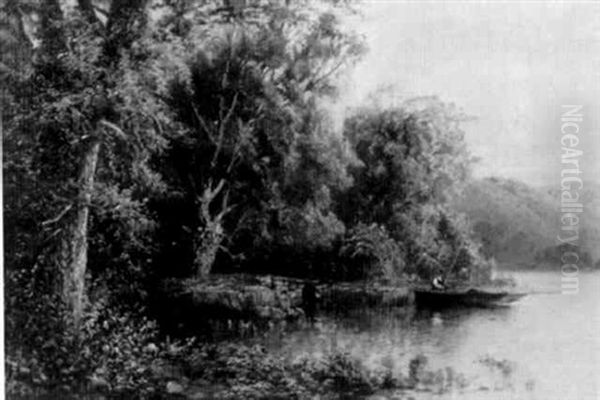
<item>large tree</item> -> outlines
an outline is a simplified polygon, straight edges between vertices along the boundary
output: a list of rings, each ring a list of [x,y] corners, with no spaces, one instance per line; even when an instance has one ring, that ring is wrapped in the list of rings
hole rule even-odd
[[[340,135],[336,136],[321,107],[321,98],[334,95],[333,78],[361,52],[360,40],[342,29],[335,6],[326,12],[309,4],[293,5],[282,2],[250,3],[214,12],[218,19],[211,24],[198,24],[196,29],[182,30],[180,24],[171,28],[178,35],[183,35],[181,42],[188,46],[187,69],[174,80],[169,100],[184,128],[180,137],[173,141],[170,164],[177,170],[170,183],[182,194],[181,204],[191,212],[183,214],[182,231],[187,230],[193,253],[192,260],[200,276],[209,273],[219,254],[226,255],[229,265],[253,257],[257,251],[266,254],[276,241],[294,240],[304,247],[309,230],[318,226],[335,228],[337,219],[329,214],[328,193],[347,184],[346,166],[348,162]],[[186,235],[170,232],[179,238]],[[173,18],[167,13],[167,22]],[[324,235],[323,243],[330,239]]]
[[[33,202],[15,207],[14,212],[26,212],[38,231],[32,233],[32,242],[36,243],[35,257],[25,260],[38,269],[52,264],[62,278],[55,280],[54,285],[76,326],[81,319],[85,297],[85,284],[88,261],[90,208],[98,205],[96,215],[125,208],[140,208],[139,196],[143,189],[158,185],[158,180],[148,167],[149,157],[163,146],[163,126],[168,119],[165,110],[149,90],[155,77],[149,67],[152,51],[144,46],[148,15],[147,0],[108,3],[80,0],[72,9],[56,0],[45,0],[27,4],[28,8],[21,9],[19,4],[12,4],[19,10],[20,24],[29,24],[29,40],[33,42],[31,74],[12,77],[15,112],[7,118],[5,133],[7,164],[5,168],[8,197],[14,192],[31,196]],[[28,181],[33,191],[26,192]],[[8,218],[20,219],[17,214]]]
[[[359,109],[346,121],[345,134],[362,164],[351,169],[355,184],[338,198],[338,212],[348,226],[353,226],[359,223],[385,227],[391,236],[401,247],[409,272],[416,272],[425,277],[430,274],[456,272],[462,267],[473,267],[481,260],[476,243],[471,240],[469,229],[461,217],[450,209],[448,202],[453,192],[460,191],[469,175],[470,156],[466,148],[461,123],[468,118],[459,110],[434,98],[422,98],[409,101],[397,108],[380,110],[371,108]]]

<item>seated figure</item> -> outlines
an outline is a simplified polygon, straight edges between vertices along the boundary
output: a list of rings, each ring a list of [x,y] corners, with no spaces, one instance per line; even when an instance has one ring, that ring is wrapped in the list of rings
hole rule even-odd
[[[432,288],[436,290],[444,290],[446,289],[444,279],[441,275],[438,275],[433,279],[432,284]]]

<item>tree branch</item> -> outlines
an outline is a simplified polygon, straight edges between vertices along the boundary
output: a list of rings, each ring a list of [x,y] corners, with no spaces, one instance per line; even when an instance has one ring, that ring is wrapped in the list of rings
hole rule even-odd
[[[74,204],[69,204],[54,218],[42,222],[41,225],[44,226],[57,223],[59,221],[72,209],[73,205]]]
[[[108,17],[108,11],[98,6],[93,6],[94,10],[99,13],[105,16],[106,17]]]
[[[211,131],[205,121],[201,116],[197,108],[193,103],[192,106],[195,116],[199,123],[206,133],[210,141],[214,144],[215,144],[215,140],[213,136]]]
[[[237,104],[238,96],[239,92],[236,92],[228,110],[224,117],[220,118],[219,125],[219,132],[218,141],[216,144],[216,149],[211,162],[211,167],[214,168],[216,164],[219,155],[223,146],[223,141],[226,127],[230,120]],[[220,117],[222,114],[223,104],[220,107]]]
[[[22,8],[17,5],[15,10],[18,12],[17,21],[17,27],[18,35],[22,38],[26,40],[30,48],[34,48],[34,41],[32,37],[27,33],[26,26],[24,19],[30,18],[22,9]]]
[[[317,77],[308,85],[307,86],[307,90],[310,90],[314,88],[317,89],[317,85],[321,83],[321,82],[325,80],[333,74],[341,67],[344,65],[345,61],[341,60],[328,71],[322,75]]]
[[[127,136],[120,127],[104,119],[103,119],[99,121],[99,124],[110,129],[115,132],[120,139],[125,140],[127,139]]]

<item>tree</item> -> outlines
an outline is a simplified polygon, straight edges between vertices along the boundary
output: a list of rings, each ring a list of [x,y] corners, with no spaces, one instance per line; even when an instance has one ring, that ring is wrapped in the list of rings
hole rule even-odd
[[[33,7],[29,2],[13,0],[7,0],[4,5],[0,8],[1,13],[0,22],[0,80],[14,82],[16,76],[20,75],[27,71],[31,61],[31,53],[33,49],[33,45],[28,28],[28,22],[24,20],[24,14]],[[3,95],[8,94],[6,90],[3,90]],[[8,105],[8,102],[4,101],[4,106]]]
[[[347,221],[356,220],[383,223],[395,212],[421,204],[446,202],[450,190],[458,190],[468,176],[469,166],[469,158],[464,141],[464,134],[460,128],[460,123],[467,117],[436,99],[416,99],[399,108],[380,111],[369,109],[360,109],[346,121],[345,134],[355,151],[362,165],[352,170],[355,184],[349,193],[344,197],[342,214]]]
[[[272,2],[266,5],[247,5],[233,9],[227,7],[213,15],[217,22],[201,25],[195,30],[185,30],[184,45],[193,39],[194,46],[188,44],[187,71],[177,76],[171,87],[170,102],[185,130],[172,144],[172,162],[178,175],[170,184],[182,190],[185,207],[196,213],[184,223],[192,234],[193,253],[198,275],[206,276],[220,255],[228,255],[230,263],[249,258],[258,247],[263,252],[268,245],[259,242],[276,236],[288,210],[294,208],[294,214],[308,216],[308,208],[330,216],[316,205],[318,197],[329,196],[329,188],[338,189],[348,184],[345,166],[348,161],[340,137],[334,135],[324,115],[319,109],[319,98],[333,94],[332,80],[340,69],[351,62],[361,51],[358,39],[342,31],[333,13],[324,13],[304,4],[300,6]],[[181,25],[172,27],[181,35]],[[296,224],[296,228],[307,224]]]
[[[452,107],[432,98],[413,100],[398,108],[386,110],[360,109],[346,121],[345,134],[362,165],[352,168],[353,186],[338,197],[338,212],[347,226],[354,226],[359,223],[379,225],[386,228],[392,238],[399,243],[409,272],[416,272],[425,277],[433,272],[442,273],[449,269],[458,269],[459,265],[473,266],[477,257],[477,246],[473,244],[467,224],[447,207],[452,192],[460,190],[469,174],[470,157],[466,149],[460,123],[467,118]]]
[[[21,80],[19,89],[15,94],[16,100],[23,108],[8,120],[5,138],[9,143],[21,143],[8,158],[22,157],[23,143],[27,144],[27,165],[23,170],[37,186],[46,189],[46,198],[37,203],[46,209],[37,211],[35,223],[43,233],[53,230],[52,240],[61,243],[52,250],[44,239],[41,251],[54,253],[52,259],[63,277],[57,285],[60,289],[63,302],[76,326],[81,319],[85,297],[85,282],[88,265],[88,246],[91,207],[105,196],[98,188],[106,185],[122,195],[121,202],[131,204],[131,196],[142,192],[142,187],[157,186],[159,181],[148,167],[149,157],[164,145],[162,125],[169,120],[164,107],[149,90],[154,78],[148,66],[152,50],[144,47],[147,19],[147,1],[111,2],[108,10],[103,11],[102,4],[81,0],[73,11],[64,11],[57,0],[45,0],[32,5],[31,12],[39,16],[40,23],[35,39],[41,44],[33,50],[32,73]],[[31,261],[36,265],[48,262],[49,258],[39,256]],[[36,97],[31,95],[34,86]]]

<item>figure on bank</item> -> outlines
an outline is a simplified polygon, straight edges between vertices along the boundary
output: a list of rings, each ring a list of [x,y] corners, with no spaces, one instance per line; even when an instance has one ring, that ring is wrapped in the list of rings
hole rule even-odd
[[[302,291],[302,307],[305,313],[307,320],[311,323],[315,323],[315,317],[317,306],[317,290],[315,284],[309,281],[304,284]]]

